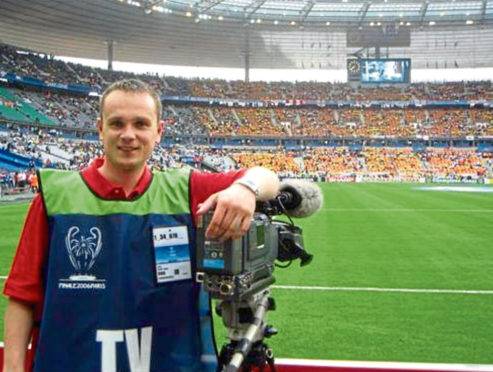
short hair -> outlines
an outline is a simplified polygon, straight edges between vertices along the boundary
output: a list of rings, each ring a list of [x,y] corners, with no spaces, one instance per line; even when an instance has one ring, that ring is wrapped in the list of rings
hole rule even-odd
[[[157,121],[159,122],[161,119],[162,105],[158,92],[148,84],[140,80],[136,79],[124,79],[115,82],[106,88],[102,95],[100,99],[100,113],[101,121],[103,118],[103,110],[105,101],[107,96],[112,92],[117,91],[121,91],[135,93],[148,93],[154,101],[157,114]]]

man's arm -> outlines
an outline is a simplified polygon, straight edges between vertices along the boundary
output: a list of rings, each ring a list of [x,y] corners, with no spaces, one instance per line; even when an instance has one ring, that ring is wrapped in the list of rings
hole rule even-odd
[[[32,203],[26,218],[12,267],[4,287],[4,295],[9,297],[5,316],[4,333],[5,346],[3,372],[11,372],[24,371],[26,353],[33,323],[33,319],[38,322],[44,295],[43,282],[42,277],[43,265],[46,260],[48,252],[48,226],[45,209],[41,196],[37,194]]]
[[[25,371],[26,354],[33,323],[33,308],[31,304],[10,297],[8,302],[5,315],[4,346],[4,357],[3,372],[21,372]]]
[[[247,232],[251,222],[255,208],[257,200],[264,201],[271,199],[279,192],[279,180],[276,174],[266,168],[256,167],[246,171],[246,173],[227,188],[212,195],[200,205],[196,215],[200,216],[203,215],[209,210],[215,207],[215,212],[206,232],[206,236],[211,239],[217,239],[223,241],[230,239],[237,239]]]
[[[266,201],[275,197],[279,192],[279,180],[277,175],[273,172],[268,169],[261,167],[254,167],[246,171],[245,175],[235,182],[246,180],[251,180],[256,183],[256,185],[258,188],[258,194],[256,198],[257,201]]]

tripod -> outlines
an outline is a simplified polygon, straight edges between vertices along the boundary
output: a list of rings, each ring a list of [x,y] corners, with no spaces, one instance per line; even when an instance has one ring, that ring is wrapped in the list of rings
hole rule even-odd
[[[277,334],[277,330],[265,324],[267,311],[275,309],[275,303],[270,296],[270,289],[268,288],[260,292],[252,295],[243,300],[238,301],[232,300],[224,300],[219,303],[216,309],[228,330],[228,338],[230,342],[222,347],[219,357],[219,364],[218,371],[223,372],[252,372],[256,369],[260,372],[265,372],[267,365],[271,372],[276,372],[273,353],[269,346],[263,342],[264,338]]]

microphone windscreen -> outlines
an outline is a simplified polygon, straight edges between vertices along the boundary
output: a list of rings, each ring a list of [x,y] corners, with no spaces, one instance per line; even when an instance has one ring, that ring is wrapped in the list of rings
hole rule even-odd
[[[292,179],[281,182],[280,191],[286,190],[290,188],[295,189],[301,198],[301,203],[295,208],[286,210],[288,215],[294,217],[308,217],[320,209],[323,204],[323,194],[319,186],[315,183],[304,180]]]

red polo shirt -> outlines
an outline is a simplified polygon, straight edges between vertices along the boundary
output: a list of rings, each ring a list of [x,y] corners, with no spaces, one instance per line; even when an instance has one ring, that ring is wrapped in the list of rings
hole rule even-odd
[[[34,199],[28,212],[12,266],[11,271],[5,283],[3,294],[35,305],[35,318],[39,320],[44,296],[43,273],[47,259],[49,243],[48,223],[45,208],[41,197],[38,193]],[[102,176],[98,169],[104,162],[104,158],[96,158],[89,167],[85,168],[81,173],[84,180],[94,193],[102,198],[116,200],[133,199],[145,192],[152,178],[152,171],[146,166],[135,188],[129,195],[125,195],[123,188],[112,183]],[[190,180],[190,208],[194,222],[199,204],[206,200],[210,195],[226,188],[235,180],[239,178],[244,174],[245,170],[222,173],[208,173],[193,171]]]

